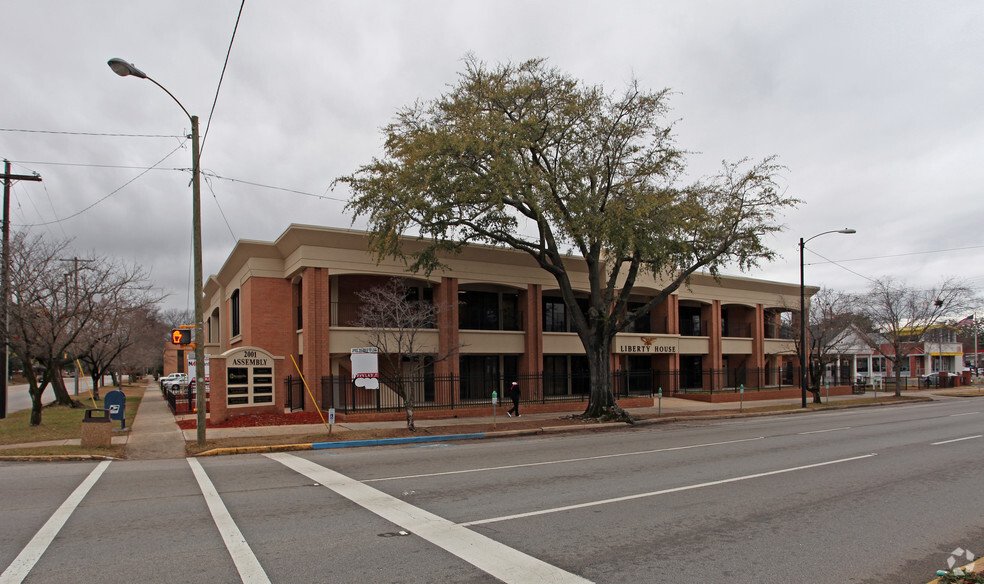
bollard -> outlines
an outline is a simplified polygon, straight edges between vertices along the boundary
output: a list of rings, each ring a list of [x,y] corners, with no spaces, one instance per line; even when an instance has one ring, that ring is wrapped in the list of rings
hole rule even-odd
[[[82,425],[81,440],[82,447],[87,448],[102,447],[106,448],[111,447],[112,427],[108,409],[87,409],[85,412]]]

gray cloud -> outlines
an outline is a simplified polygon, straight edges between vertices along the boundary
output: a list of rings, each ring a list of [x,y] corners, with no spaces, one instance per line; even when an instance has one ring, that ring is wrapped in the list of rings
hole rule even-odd
[[[782,259],[749,275],[798,282],[797,238],[850,225],[858,235],[817,238],[808,246],[834,261],[982,245],[979,230],[984,122],[979,114],[984,7],[972,0],[949,2],[946,8],[915,2],[614,2],[513,1],[485,3],[391,1],[365,2],[247,3],[203,151],[203,169],[220,176],[345,200],[345,190],[328,191],[331,181],[380,154],[382,128],[400,107],[437,96],[454,82],[466,52],[490,62],[540,57],[584,80],[619,92],[633,77],[649,88],[670,87],[679,145],[694,152],[689,165],[694,176],[715,171],[722,160],[778,154],[787,168],[783,184],[805,203],[783,219],[788,229],[773,241]],[[111,56],[130,60],[169,89],[192,112],[207,120],[239,4],[231,0],[147,2],[53,0],[5,5],[5,86],[0,128],[110,133],[183,135],[190,131],[187,118],[163,92],[144,80],[116,77],[105,64]],[[13,228],[73,239],[79,254],[107,255],[141,263],[171,296],[169,306],[186,307],[190,283],[190,148],[186,146],[112,196],[69,219],[131,180],[179,145],[178,138],[122,138],[0,132],[0,155],[14,161],[17,171],[38,170],[45,182],[16,184],[12,212]],[[210,177],[203,189],[203,230],[206,273],[217,272],[237,238],[272,240],[292,222],[349,227],[342,202]],[[979,249],[848,262],[843,265],[869,279],[892,275],[925,286],[945,275],[962,274],[978,286],[984,283]],[[808,254],[807,281],[850,290],[864,289],[868,280]],[[106,168],[65,164],[128,166],[137,168]]]

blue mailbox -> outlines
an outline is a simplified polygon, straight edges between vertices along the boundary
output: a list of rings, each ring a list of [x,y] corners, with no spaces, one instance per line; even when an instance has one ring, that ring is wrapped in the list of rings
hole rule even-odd
[[[125,410],[126,396],[121,390],[111,390],[104,395],[104,406],[109,412],[109,416],[111,420],[121,420],[121,430],[126,429],[125,424]]]

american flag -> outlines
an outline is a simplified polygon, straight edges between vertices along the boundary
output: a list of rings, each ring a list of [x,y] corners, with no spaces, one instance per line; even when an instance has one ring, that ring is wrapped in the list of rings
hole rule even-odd
[[[973,324],[974,322],[974,315],[972,314],[957,323],[957,326],[969,326]]]

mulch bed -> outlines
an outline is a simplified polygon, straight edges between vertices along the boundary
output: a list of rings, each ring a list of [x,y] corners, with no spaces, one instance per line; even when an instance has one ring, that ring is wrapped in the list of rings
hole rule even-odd
[[[322,424],[322,416],[317,412],[306,412],[300,411],[282,414],[250,414],[231,417],[220,423],[208,422],[206,428],[226,428],[291,425],[304,424]],[[178,426],[184,430],[197,428],[196,419],[178,421]]]

